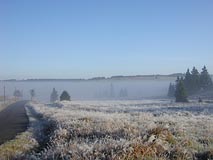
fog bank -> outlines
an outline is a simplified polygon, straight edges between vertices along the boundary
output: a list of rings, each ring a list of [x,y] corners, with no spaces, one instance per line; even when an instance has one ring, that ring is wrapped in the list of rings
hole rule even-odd
[[[103,100],[114,99],[112,100],[121,99],[138,99],[157,98],[166,97],[168,89],[169,83],[174,81],[165,79],[163,80],[111,80],[89,81],[2,81],[0,85],[0,95],[3,95],[3,86],[7,87],[6,88],[6,96],[13,96],[14,89],[17,89],[23,92],[23,99],[30,99],[30,89],[34,89],[36,94],[35,99],[44,102],[49,102],[51,93],[54,87],[57,90],[59,95],[61,94],[63,90],[68,91],[70,95],[72,100]]]

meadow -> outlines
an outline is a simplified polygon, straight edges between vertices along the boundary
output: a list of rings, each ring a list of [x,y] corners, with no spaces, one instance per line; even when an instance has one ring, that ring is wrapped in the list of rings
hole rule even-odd
[[[163,159],[161,160],[174,159],[182,160],[189,159],[209,159],[213,158],[213,105],[210,103],[199,103],[195,102],[187,103],[175,103],[168,100],[146,100],[142,101],[70,101],[58,102],[53,104],[29,103],[25,108],[36,116],[43,120],[41,125],[34,126],[34,134],[31,135],[33,139],[38,141],[41,146],[24,154],[19,155],[19,158],[36,159],[114,159],[121,159],[125,160],[134,159]]]

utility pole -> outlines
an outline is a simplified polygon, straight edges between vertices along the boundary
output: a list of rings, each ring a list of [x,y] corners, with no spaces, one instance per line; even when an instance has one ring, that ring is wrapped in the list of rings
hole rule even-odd
[[[4,87],[4,105],[6,100],[5,89],[5,85]]]

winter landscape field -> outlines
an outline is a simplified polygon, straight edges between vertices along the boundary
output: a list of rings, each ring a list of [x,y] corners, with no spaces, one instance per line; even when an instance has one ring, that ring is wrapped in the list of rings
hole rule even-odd
[[[189,159],[213,159],[213,104],[209,103],[199,103],[195,102],[187,103],[174,103],[168,100],[145,100],[143,101],[73,101],[71,102],[65,101],[52,104],[44,104],[33,102],[28,103],[26,107],[27,112],[30,119],[30,126],[27,131],[18,136],[16,139],[23,139],[28,140],[20,147],[13,147],[14,150],[11,151],[11,146],[7,144],[9,149],[5,150],[6,146],[0,146],[0,157],[15,157],[19,159],[86,159],[90,160],[97,159],[115,160],[120,159],[126,160],[135,159],[178,159],[182,160]]]
[[[33,0],[0,0],[0,160],[213,160],[213,44],[213,0],[117,0]]]

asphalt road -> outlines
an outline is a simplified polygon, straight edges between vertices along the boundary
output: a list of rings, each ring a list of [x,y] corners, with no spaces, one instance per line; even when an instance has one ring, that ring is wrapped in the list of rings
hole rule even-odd
[[[20,101],[10,105],[6,108],[0,112],[0,145],[5,142],[14,138],[17,134],[22,132],[26,130],[28,126],[29,121],[25,110],[24,105],[29,101]]]

